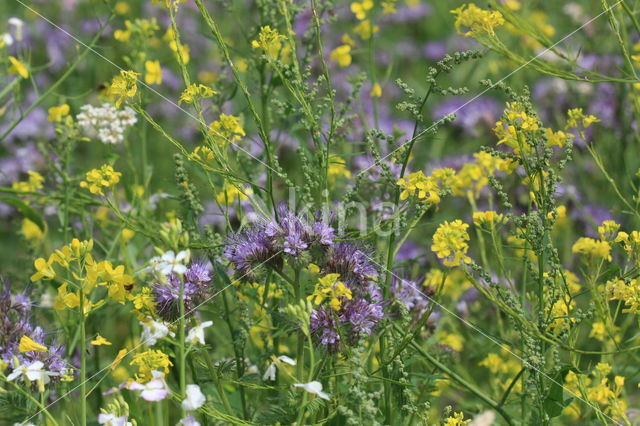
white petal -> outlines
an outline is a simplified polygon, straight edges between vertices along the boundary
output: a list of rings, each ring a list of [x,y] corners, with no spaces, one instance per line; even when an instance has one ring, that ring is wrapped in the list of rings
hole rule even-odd
[[[164,253],[161,258],[164,261],[169,262],[173,262],[174,258],[175,260],[175,255],[173,251],[171,250]]]
[[[265,381],[275,381],[276,379],[276,368],[275,363],[271,363],[265,372],[262,378]]]
[[[279,360],[290,365],[294,366],[296,365],[296,361],[289,357],[285,355],[282,355],[278,357]]]
[[[182,251],[180,251],[175,258],[175,261],[181,262],[182,261],[188,257],[189,252],[186,250]]]

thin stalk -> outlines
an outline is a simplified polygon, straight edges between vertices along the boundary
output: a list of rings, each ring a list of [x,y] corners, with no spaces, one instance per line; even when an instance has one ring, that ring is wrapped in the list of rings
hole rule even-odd
[[[84,309],[85,299],[84,290],[81,288],[79,292],[79,303],[80,325],[80,345],[81,357],[80,380],[80,407],[81,425],[86,426],[87,422],[86,390],[86,375],[87,371],[86,366],[86,333]]]
[[[181,276],[180,281],[179,303],[178,336],[178,364],[179,374],[180,398],[186,398],[186,364],[185,341],[185,316],[184,293],[184,280]],[[182,418],[186,417],[186,411],[181,407],[182,414]]]

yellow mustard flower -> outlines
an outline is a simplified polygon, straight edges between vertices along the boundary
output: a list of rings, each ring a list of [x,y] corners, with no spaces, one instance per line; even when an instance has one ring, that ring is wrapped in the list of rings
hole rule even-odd
[[[169,359],[169,356],[160,350],[149,350],[135,355],[129,365],[136,366],[138,369],[138,373],[136,376],[138,381],[147,382],[153,378],[152,373],[154,370],[162,371],[166,374],[169,373],[169,367],[173,365]]]
[[[418,171],[408,175],[398,180],[396,183],[402,190],[400,197],[401,200],[405,200],[410,197],[415,197],[423,203],[439,204],[440,200],[438,182],[433,177],[424,175],[422,171]]]
[[[351,290],[342,282],[337,280],[341,274],[328,274],[323,277],[319,278],[315,287],[314,293],[307,297],[308,300],[312,300],[315,305],[322,304],[325,300],[329,300],[329,304],[330,308],[337,311],[341,308],[342,302],[344,299],[351,300],[352,296]]]
[[[119,75],[114,77],[108,89],[108,93],[115,101],[116,107],[119,107],[125,99],[134,97],[137,92],[137,79],[140,74],[133,71],[121,70]]]
[[[372,0],[364,0],[361,2],[354,2],[350,4],[350,9],[355,16],[359,20],[363,20],[366,18],[367,12],[373,8],[374,4]]]
[[[25,64],[16,58],[12,56],[7,56],[11,64],[8,70],[8,74],[14,74],[19,75],[26,80],[29,76],[29,72]]]
[[[240,117],[226,114],[221,114],[218,120],[214,121],[209,127],[209,131],[213,136],[217,144],[222,148],[226,147],[228,143],[234,143],[241,140],[246,134],[240,122]]]
[[[611,247],[609,243],[605,241],[601,241],[586,237],[580,237],[572,247],[572,253],[581,254],[590,258],[599,258],[611,261]]]
[[[63,104],[61,105],[52,107],[48,109],[48,121],[53,122],[59,122],[70,113],[70,108],[68,104]]]
[[[145,63],[145,83],[150,84],[162,84],[162,69],[158,60],[152,61],[147,60]]]
[[[473,2],[451,11],[452,14],[456,16],[455,25],[456,32],[460,35],[468,37],[476,37],[486,35],[491,36],[495,36],[495,28],[503,25],[505,21],[501,13],[497,11],[489,11],[478,8]],[[463,31],[464,28],[468,31]]]
[[[103,189],[112,189],[120,181],[121,173],[114,170],[112,166],[108,165],[103,165],[98,169],[94,169],[86,173],[86,180],[79,183],[81,187],[89,190],[93,194],[100,195],[104,195]]]
[[[209,98],[213,96],[218,93],[216,91],[202,84],[198,84],[192,83],[182,93],[179,100],[179,104],[184,102],[189,103],[193,103],[199,98]]]
[[[340,67],[345,67],[349,66],[352,62],[351,49],[351,45],[345,44],[338,47],[331,51],[329,56],[330,60],[338,63]]]
[[[358,24],[352,31],[359,36],[363,40],[368,40],[375,34],[379,32],[379,26],[375,25],[369,20],[364,20]]]
[[[90,344],[95,346],[108,345],[112,345],[112,343],[110,342],[105,338],[98,334],[95,339],[90,342]]]
[[[370,96],[373,97],[381,97],[382,95],[382,89],[379,83],[375,82],[377,83],[374,83],[370,92]]]
[[[433,244],[430,249],[436,254],[438,258],[443,259],[444,266],[452,267],[459,266],[465,263],[470,263],[471,259],[466,254],[469,248],[467,242],[470,238],[467,232],[469,225],[458,219],[452,222],[445,221],[444,223],[440,224],[433,237]]]
[[[283,41],[287,38],[276,30],[267,25],[260,28],[257,40],[253,40],[251,44],[252,48],[262,50],[267,58],[272,60],[276,60],[280,54],[283,45]]]
[[[21,338],[19,342],[19,351],[22,353],[34,351],[35,352],[47,352],[48,348],[45,346],[36,342],[28,336],[24,334]]]
[[[31,241],[38,241],[42,240],[44,236],[44,232],[40,228],[39,226],[27,218],[24,218],[22,221],[21,232],[24,236],[26,240]]]

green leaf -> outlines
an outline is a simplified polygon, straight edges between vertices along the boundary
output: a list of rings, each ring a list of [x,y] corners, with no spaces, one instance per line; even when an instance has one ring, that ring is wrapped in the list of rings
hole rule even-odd
[[[27,218],[33,222],[39,227],[41,231],[45,232],[45,226],[44,222],[40,216],[36,211],[21,200],[17,198],[8,196],[0,196],[0,201],[10,205],[17,209]]]
[[[566,400],[563,398],[564,392],[564,379],[569,371],[573,369],[571,366],[564,366],[553,379],[549,392],[543,403],[544,410],[550,418],[553,418],[559,416],[564,408],[572,402],[573,398],[570,398]]]

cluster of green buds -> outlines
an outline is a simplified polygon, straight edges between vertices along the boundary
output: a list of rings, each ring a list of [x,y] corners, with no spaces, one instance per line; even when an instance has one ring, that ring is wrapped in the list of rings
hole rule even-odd
[[[311,300],[301,300],[296,304],[289,304],[284,308],[284,312],[293,320],[298,323],[299,323],[300,329],[306,336],[310,336],[310,317],[313,310],[313,306]]]

